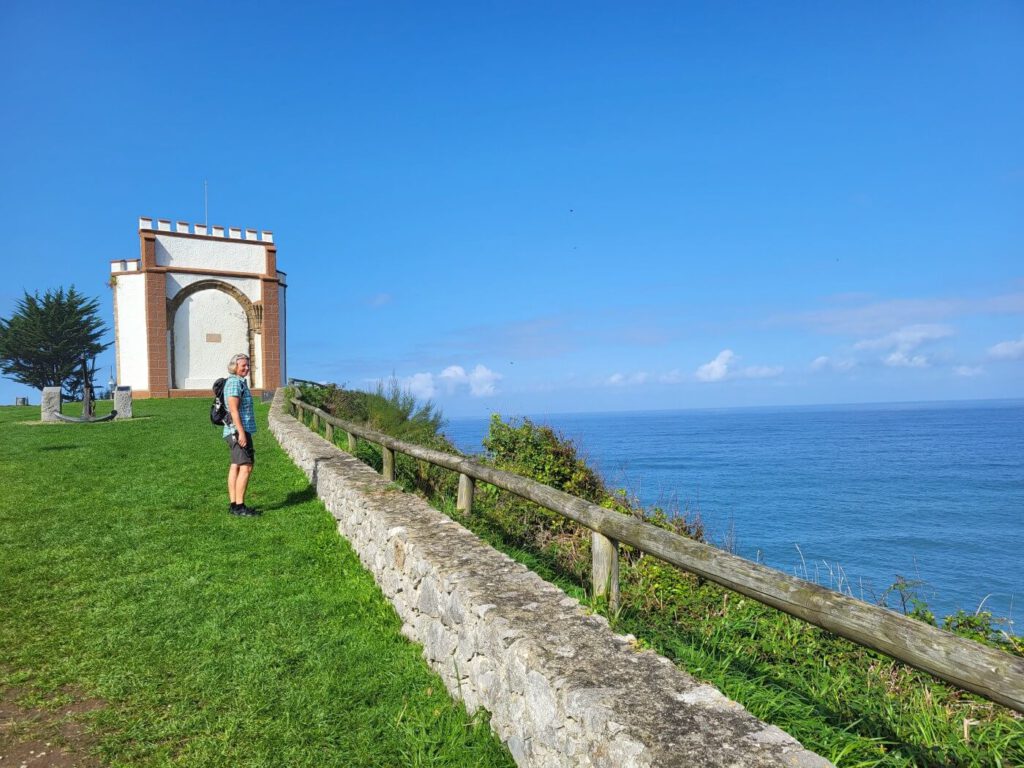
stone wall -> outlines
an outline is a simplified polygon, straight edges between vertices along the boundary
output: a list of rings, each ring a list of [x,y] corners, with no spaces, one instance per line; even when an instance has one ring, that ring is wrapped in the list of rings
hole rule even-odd
[[[614,634],[604,618],[588,614],[574,599],[488,545],[419,498],[394,489],[373,470],[310,431],[285,412],[283,390],[278,390],[270,413],[271,430],[292,459],[307,473],[324,503],[403,621],[403,634],[423,646],[425,659],[441,677],[452,695],[463,700],[469,712],[482,707],[492,714],[491,725],[521,766],[830,766],[780,729],[761,722],[710,685],[698,681],[658,654],[637,650],[631,638]]]

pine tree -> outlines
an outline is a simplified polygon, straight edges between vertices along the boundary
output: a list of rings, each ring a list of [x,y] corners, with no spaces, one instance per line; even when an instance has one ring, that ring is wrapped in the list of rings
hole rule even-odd
[[[37,389],[52,386],[62,386],[67,397],[74,398],[80,394],[85,383],[82,379],[83,361],[94,360],[88,371],[95,371],[94,357],[111,345],[101,341],[107,330],[97,313],[99,300],[86,297],[73,287],[67,289],[47,290],[44,295],[25,293],[18,303],[16,312],[9,318],[0,320],[0,371],[6,377]]]

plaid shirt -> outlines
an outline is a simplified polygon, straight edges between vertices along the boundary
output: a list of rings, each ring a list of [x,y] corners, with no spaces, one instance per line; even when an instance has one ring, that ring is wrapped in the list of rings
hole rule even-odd
[[[232,374],[225,383],[223,395],[227,404],[229,397],[239,397],[239,413],[245,432],[251,434],[257,431],[252,397],[248,385],[244,379]],[[228,411],[229,422],[224,425],[223,435],[226,437],[236,432],[236,426],[230,423],[230,409]]]

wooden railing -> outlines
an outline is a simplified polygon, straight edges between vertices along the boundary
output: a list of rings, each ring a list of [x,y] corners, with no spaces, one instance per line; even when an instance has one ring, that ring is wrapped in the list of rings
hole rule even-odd
[[[297,398],[289,400],[296,412],[309,413],[314,430],[324,424],[327,439],[333,443],[335,427],[346,432],[349,452],[354,452],[358,436],[381,447],[384,479],[394,481],[396,452],[459,473],[457,510],[471,512],[475,486],[478,480],[512,493],[581,524],[591,531],[593,546],[592,578],[595,595],[606,595],[613,610],[618,606],[618,545],[624,543],[682,569],[924,671],[950,683],[1015,710],[1024,713],[1024,659],[899,614],[747,560],[711,546],[608,509],[527,478],[462,457],[405,442],[355,423],[337,418]]]

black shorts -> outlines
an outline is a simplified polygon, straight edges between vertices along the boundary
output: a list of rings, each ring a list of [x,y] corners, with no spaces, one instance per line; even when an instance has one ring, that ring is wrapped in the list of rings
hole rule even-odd
[[[230,463],[234,465],[254,465],[255,453],[253,438],[252,434],[247,434],[247,444],[244,448],[238,443],[237,434],[234,433],[224,438],[229,447],[230,453]]]

